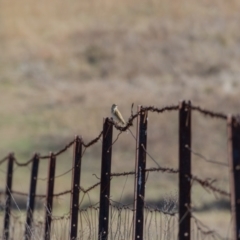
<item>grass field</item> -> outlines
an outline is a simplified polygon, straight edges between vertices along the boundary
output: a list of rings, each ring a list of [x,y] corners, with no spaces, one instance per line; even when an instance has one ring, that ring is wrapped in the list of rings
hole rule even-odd
[[[131,114],[131,103],[138,104],[160,106],[178,104],[179,99],[189,99],[195,104],[213,110],[228,113],[239,113],[240,82],[239,77],[240,46],[239,17],[240,4],[238,0],[222,1],[200,1],[134,0],[127,1],[91,0],[65,2],[61,1],[50,1],[32,2],[28,0],[18,1],[4,1],[0,2],[0,43],[1,47],[0,62],[0,159],[13,150],[21,162],[29,159],[36,150],[44,154],[60,149],[78,134],[87,142],[97,136],[101,130],[103,117],[110,116],[110,108],[113,103],[117,103],[126,120]],[[177,167],[178,139],[178,131],[177,112],[161,115],[149,114],[148,151],[161,166]],[[193,117],[193,149],[209,159],[227,162],[227,149],[226,122],[205,118],[194,112]],[[134,153],[135,141],[130,134],[123,133],[114,147],[113,172],[134,169]],[[218,178],[217,184],[228,190],[228,169],[209,165],[197,156],[193,156],[193,172],[203,178]],[[153,174],[148,180],[149,188],[147,192],[150,200],[162,198],[168,188],[175,193],[177,189],[175,177],[166,174],[161,176]],[[99,175],[101,141],[94,148],[88,149],[85,155],[83,181],[90,185],[96,181],[92,173]],[[193,197],[197,207],[216,200],[213,196],[197,187]],[[29,170],[17,170],[14,188],[18,189],[22,184],[20,180],[29,181]],[[71,160],[71,150],[59,161],[58,170],[59,174],[66,170]],[[56,185],[56,192],[61,192],[63,187],[69,188],[71,176],[66,174]],[[132,193],[130,185],[124,188],[125,178],[121,183],[127,195]],[[46,167],[43,163],[40,175],[46,176]],[[38,192],[45,192],[45,183],[38,187]],[[91,196],[95,201],[98,197],[98,192]],[[155,166],[150,159],[147,165]],[[117,190],[112,194],[119,198]],[[28,183],[23,189],[28,191]]]

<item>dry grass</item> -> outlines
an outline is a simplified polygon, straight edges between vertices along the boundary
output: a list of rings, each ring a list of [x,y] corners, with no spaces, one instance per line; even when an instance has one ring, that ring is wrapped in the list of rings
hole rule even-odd
[[[68,3],[60,1],[48,1],[32,2],[27,0],[19,1],[0,1],[0,43],[2,47],[0,57],[0,133],[1,137],[0,152],[2,157],[14,150],[23,161],[29,158],[36,149],[44,154],[62,147],[77,134],[82,135],[86,142],[95,137],[101,130],[103,117],[109,116],[111,103],[118,103],[125,118],[129,117],[131,103],[149,105],[163,106],[167,104],[176,104],[181,99],[191,99],[194,104],[219,111],[238,113],[239,109],[240,82],[239,77],[240,46],[239,17],[240,4],[238,0],[222,1],[188,1],[158,0],[122,1],[95,0],[72,1]],[[148,152],[163,166],[177,167],[177,112],[161,115],[149,114]],[[193,120],[193,149],[210,159],[215,159],[227,162],[226,126],[224,122],[204,118],[194,113]],[[135,140],[126,134],[122,134],[114,148],[113,171],[125,171],[134,167],[134,152]],[[201,176],[219,179],[217,185],[228,188],[228,171],[219,167],[208,165],[194,155],[193,172]],[[91,173],[99,174],[99,153],[101,148],[100,142],[96,148],[87,150],[83,180],[91,185],[95,180]],[[159,199],[165,194],[164,190],[156,197],[155,189],[168,189],[176,190],[176,178],[164,174],[159,182],[159,175],[153,174],[148,183],[154,190],[148,189],[152,199]],[[198,205],[211,200],[202,190],[197,190],[194,199]],[[56,191],[60,191],[64,185],[67,189],[70,184],[66,180],[71,176],[67,176],[58,183]],[[68,163],[63,160],[59,167],[59,173],[64,171],[71,160],[71,153],[67,153]],[[38,190],[43,193],[46,189],[44,184]],[[21,186],[20,181],[15,181],[15,188]],[[41,174],[46,176],[46,169],[42,168]],[[127,187],[124,191],[130,194],[132,190]],[[92,199],[99,198],[96,192]],[[23,172],[16,178],[21,179]],[[154,166],[150,159],[149,166]]]

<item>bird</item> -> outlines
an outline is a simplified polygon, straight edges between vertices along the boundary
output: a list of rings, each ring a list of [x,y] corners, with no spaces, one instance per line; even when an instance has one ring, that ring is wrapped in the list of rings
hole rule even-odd
[[[113,117],[117,122],[118,124],[119,122],[123,125],[125,125],[125,122],[119,110],[118,109],[116,104],[113,104],[111,108],[111,112]]]

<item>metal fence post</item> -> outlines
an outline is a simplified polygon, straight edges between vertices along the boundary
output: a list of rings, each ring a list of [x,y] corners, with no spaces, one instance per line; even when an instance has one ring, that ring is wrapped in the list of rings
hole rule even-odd
[[[56,158],[54,154],[52,153],[50,157],[49,168],[48,180],[47,195],[46,204],[45,209],[46,207],[45,216],[45,240],[50,240],[51,230],[52,213],[53,199],[54,188],[55,172]]]
[[[100,240],[104,240],[108,239],[108,233],[109,211],[109,207],[110,185],[111,164],[112,146],[112,141],[113,125],[109,122],[108,118],[106,118],[103,125],[102,150],[101,174],[100,198],[99,222],[99,232],[98,239]]]
[[[231,200],[231,205],[233,224],[233,239],[235,240],[239,240],[240,238],[240,190],[239,186],[240,180],[240,117],[234,118],[236,117],[229,116],[228,119],[228,127],[229,149],[229,158],[230,174],[230,178]]]
[[[77,136],[75,140],[74,153],[73,163],[72,178],[72,188],[71,207],[71,232],[70,234],[71,240],[73,240],[77,239],[78,222],[79,204],[79,198],[80,180],[81,168],[82,148],[82,139]]]
[[[133,207],[134,211],[133,218],[133,224],[132,239],[135,239],[135,233],[136,225],[135,227],[136,215],[137,197],[137,180],[138,162],[138,154],[139,136],[139,126],[140,118],[138,114],[137,118],[136,129],[136,143],[135,160],[135,170],[134,193],[134,198]],[[138,104],[137,112],[140,112],[141,108],[140,104],[139,106]]]
[[[137,132],[137,136],[136,167],[135,165],[136,173],[135,182],[134,211],[135,209],[134,216],[134,239],[142,240],[143,238],[144,215],[144,208],[145,186],[145,176],[146,162],[147,140],[147,132],[148,112],[146,111],[142,111],[138,117]],[[141,109],[141,106],[138,106],[138,113]]]
[[[180,102],[179,109],[179,240],[190,240],[191,236],[190,237],[191,229],[191,214],[190,210],[191,206],[191,177],[190,179],[191,173],[191,151],[190,153],[191,145],[191,102],[186,103],[185,101]]]
[[[36,189],[38,172],[39,160],[39,155],[37,154],[35,154],[33,159],[32,166],[31,178],[30,183],[30,187],[28,203],[27,208],[27,217],[25,227],[25,239],[27,240],[31,239],[31,232],[32,234],[31,228],[33,220],[34,205],[35,201]]]
[[[12,196],[11,195],[12,187],[13,169],[14,160],[14,156],[13,154],[9,154],[8,163],[8,167],[7,174],[5,195],[6,195],[5,213],[4,222],[3,239],[8,240],[9,238],[9,228],[10,222],[11,204],[11,200]]]

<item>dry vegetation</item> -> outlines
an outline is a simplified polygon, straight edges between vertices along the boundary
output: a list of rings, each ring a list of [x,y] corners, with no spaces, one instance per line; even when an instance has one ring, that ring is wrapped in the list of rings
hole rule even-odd
[[[240,45],[239,16],[240,5],[238,0],[221,1],[157,0],[124,1],[94,0],[72,1],[67,3],[63,1],[9,1],[1,0],[0,5],[0,43],[1,47],[0,62],[0,133],[1,137],[0,152],[2,157],[13,150],[22,161],[28,159],[35,150],[44,154],[51,150],[55,151],[63,146],[77,134],[82,135],[86,142],[96,136],[101,130],[103,117],[109,116],[111,103],[117,103],[126,119],[130,114],[131,104],[153,105],[161,107],[167,104],[176,104],[181,99],[191,99],[193,103],[209,109],[231,113],[239,112],[240,81],[239,77]],[[163,115],[149,114],[149,152],[161,165],[177,167],[177,113],[170,113]],[[208,158],[227,162],[226,126],[224,122],[202,118],[198,113],[193,115],[193,148]],[[134,167],[134,139],[123,133],[115,148],[113,171],[123,171]],[[218,185],[228,187],[228,170],[207,165],[194,156],[193,172],[204,177],[219,178]],[[84,163],[87,170],[82,177],[90,183],[95,182],[87,177],[94,172],[99,173],[96,165],[99,161],[99,152],[101,148],[100,142],[94,149],[87,152],[88,163]],[[164,188],[171,185],[174,192],[177,188],[175,178],[164,175],[155,187]],[[195,196],[196,204],[212,200],[199,190]],[[153,175],[149,180],[149,184],[156,182],[160,175]],[[161,198],[162,192],[157,196],[149,190],[153,199]],[[57,190],[68,184],[64,181],[57,186]],[[70,164],[63,161],[60,171]],[[149,166],[154,166],[153,162],[149,161]],[[131,193],[131,189],[126,188],[126,192]],[[44,186],[40,191],[45,191]]]

